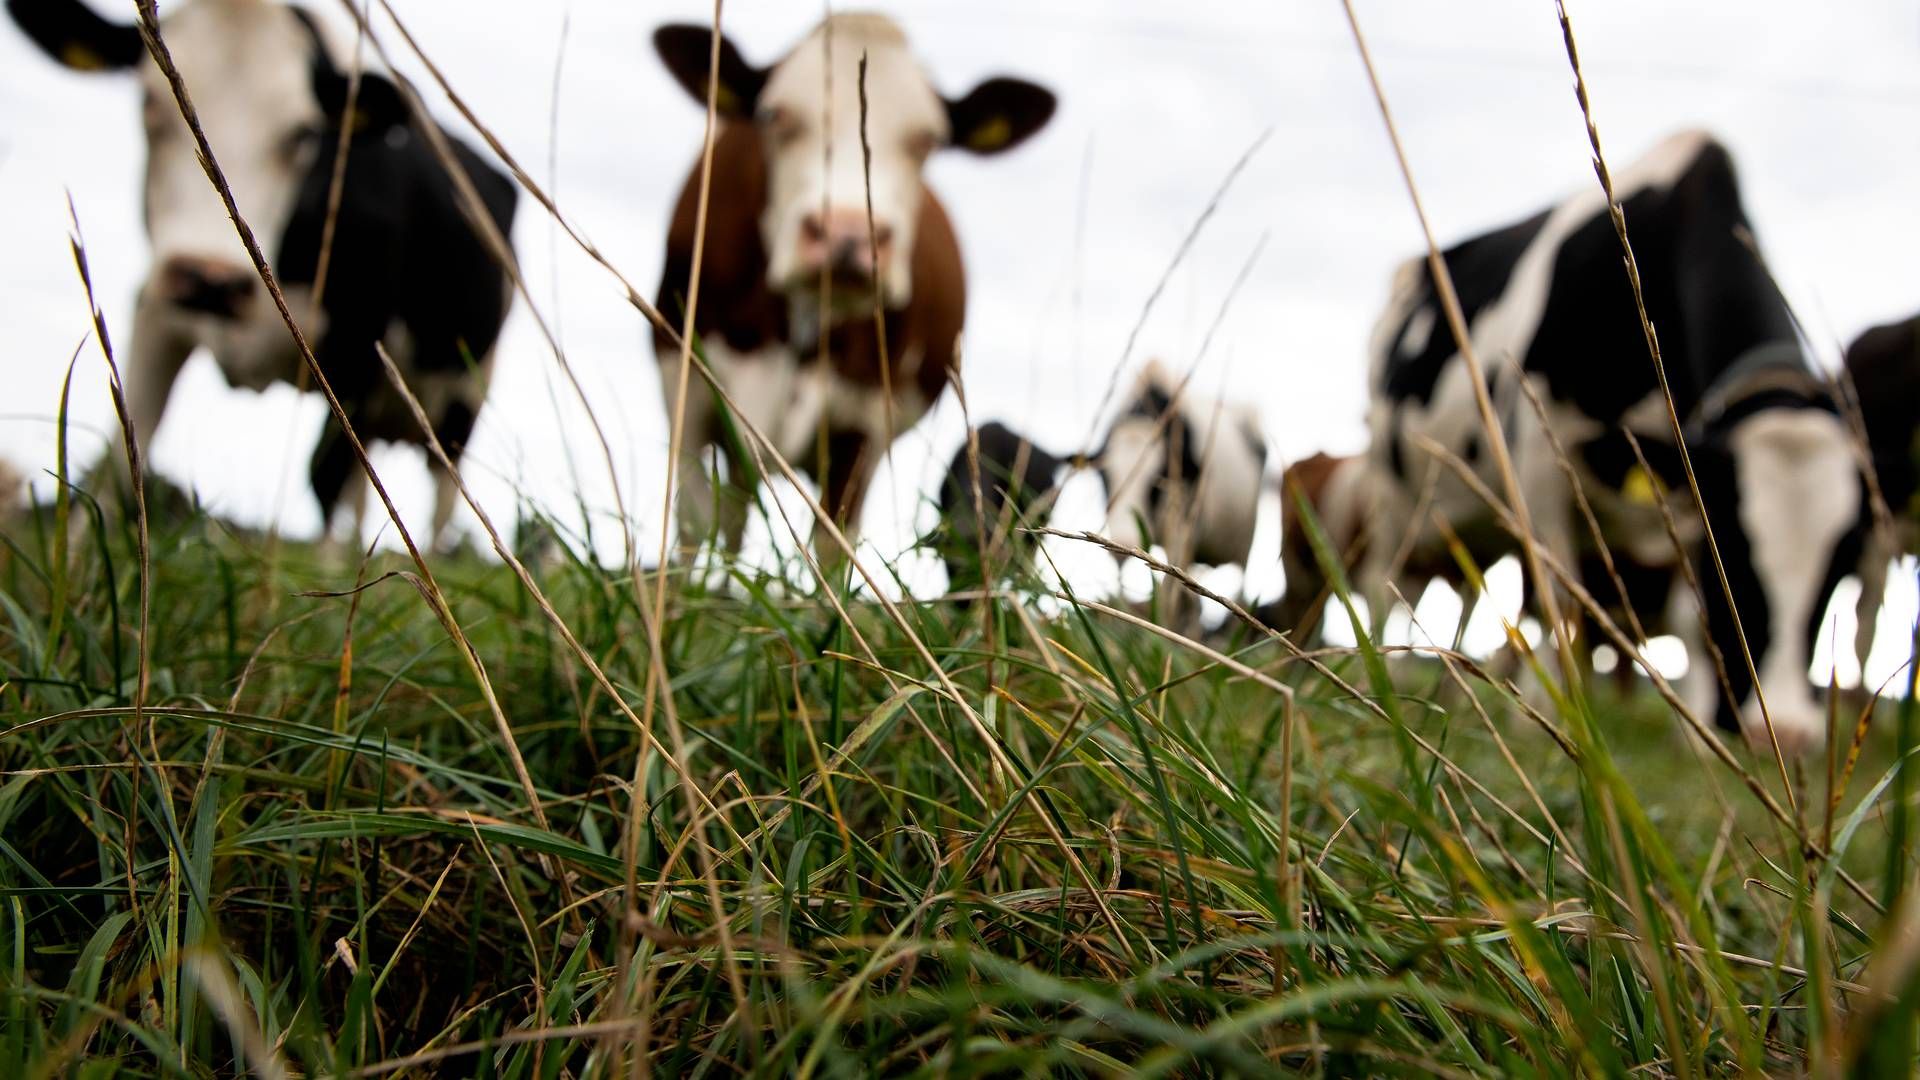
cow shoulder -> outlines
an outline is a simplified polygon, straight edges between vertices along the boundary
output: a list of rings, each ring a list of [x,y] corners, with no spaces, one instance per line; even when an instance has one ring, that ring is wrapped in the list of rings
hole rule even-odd
[[[912,373],[922,394],[929,401],[937,398],[962,359],[959,349],[965,318],[967,296],[965,272],[958,241],[949,216],[931,189],[923,193],[913,260],[913,291],[908,307],[909,346],[918,350],[917,367]]]
[[[767,254],[759,229],[759,215],[767,200],[766,165],[759,135],[749,122],[722,122],[715,134],[695,331],[702,336],[719,336],[738,353],[751,353],[787,338],[787,313],[783,303],[766,283]],[[671,325],[681,326],[691,291],[694,247],[698,236],[702,171],[697,161],[683,184],[669,224],[666,255],[656,299],[657,308]],[[673,347],[669,335],[656,327],[655,346],[663,355]]]

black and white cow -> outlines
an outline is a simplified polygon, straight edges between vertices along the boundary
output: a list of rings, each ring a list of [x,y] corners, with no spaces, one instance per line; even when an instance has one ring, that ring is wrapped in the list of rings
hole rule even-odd
[[[1045,524],[1068,472],[1091,465],[1107,493],[1103,532],[1109,539],[1146,549],[1159,545],[1167,562],[1179,567],[1245,565],[1252,544],[1268,447],[1257,415],[1250,406],[1188,394],[1178,377],[1157,362],[1150,362],[1140,374],[1097,450],[1065,456],[1053,455],[1003,424],[993,421],[978,430],[979,510],[985,513],[985,531],[976,510],[970,448],[963,443],[951,461],[940,494],[941,523],[936,544],[947,564],[952,589],[980,584],[979,548],[983,534],[994,545],[1001,540],[998,529]]]
[[[457,461],[483,403],[495,345],[510,302],[507,277],[464,214],[450,178],[393,82],[369,71],[347,115],[349,75],[311,14],[273,0],[191,0],[172,9],[160,25],[215,154],[333,388],[363,439],[425,443],[402,399],[388,385],[374,347],[383,342],[426,407],[437,434]],[[231,385],[256,390],[299,379],[299,355],[198,160],[195,143],[135,26],[105,20],[78,0],[6,0],[14,22],[54,60],[80,71],[132,71],[143,87],[147,158],[143,202],[153,264],[139,292],[125,366],[134,435],[150,444],[179,371],[196,349],[207,348]],[[329,423],[311,462],[310,479],[328,528],[348,486],[355,528],[362,511],[364,478],[338,425]],[[502,234],[510,229],[517,196],[509,177],[456,141],[454,152]],[[328,272],[317,311],[313,299],[336,149],[343,124],[352,133]],[[435,537],[441,537],[454,508],[455,488],[436,468]]]
[[[1105,534],[1109,539],[1146,548],[1160,545],[1168,562],[1179,567],[1245,565],[1252,546],[1267,454],[1266,439],[1256,411],[1247,403],[1208,398],[1186,392],[1180,377],[1157,361],[1146,364],[1092,459],[1107,491]],[[1177,597],[1181,593],[1163,588],[1163,597]]]
[[[1891,520],[1879,522],[1863,489],[1860,512],[1829,566],[1827,584],[1830,589],[1849,573],[1857,574],[1862,588],[1857,602],[1855,651],[1863,674],[1872,647],[1891,562],[1899,556],[1920,551],[1920,522],[1916,518],[1916,496],[1920,496],[1920,375],[1920,315],[1903,321],[1874,327],[1861,334],[1846,350],[1845,370],[1862,422],[1870,463]]]
[[[952,459],[940,489],[938,504],[941,518],[935,545],[947,568],[950,592],[974,589],[985,583],[987,570],[1008,565],[1010,553],[1031,549],[1031,538],[1020,530],[1028,526],[1044,524],[1072,459],[1055,456],[1002,423],[994,420],[976,429],[978,496],[976,501],[974,447],[964,441]]]
[[[1691,530],[1687,538],[1703,581],[1710,637],[1726,657],[1731,693],[1715,692],[1712,665],[1694,648],[1689,679],[1694,703],[1761,744],[1766,732],[1734,628],[1736,609],[1783,749],[1804,751],[1823,742],[1825,725],[1807,676],[1812,626],[1824,603],[1822,571],[1859,510],[1857,473],[1844,426],[1802,349],[1789,314],[1755,246],[1729,152],[1705,133],[1673,135],[1614,176],[1664,362],[1735,603],[1730,610],[1698,528],[1611,220],[1597,186],[1517,224],[1466,240],[1444,253],[1477,354],[1482,360],[1538,538],[1569,567],[1576,566],[1587,539],[1548,435],[1566,447],[1611,548],[1634,566],[1653,570],[1678,565],[1655,502],[1663,493]],[[1421,497],[1476,550],[1512,549],[1477,495],[1422,446],[1427,439],[1471,466],[1485,485],[1504,496],[1468,377],[1423,257],[1402,267],[1372,342],[1372,454],[1384,483],[1375,524],[1396,542],[1372,542],[1362,580],[1370,596],[1383,597],[1384,561],[1410,531],[1417,547],[1438,544],[1426,520],[1412,520]],[[1544,425],[1521,392],[1524,377],[1546,403]],[[1655,478],[1639,468],[1625,433],[1638,435]]]

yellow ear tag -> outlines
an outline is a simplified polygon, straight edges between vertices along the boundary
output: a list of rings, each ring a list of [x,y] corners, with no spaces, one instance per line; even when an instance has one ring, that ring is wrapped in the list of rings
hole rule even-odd
[[[738,97],[725,84],[718,84],[715,89],[714,98],[714,107],[717,114],[723,116],[733,115],[737,111]]]
[[[1655,483],[1645,468],[1636,464],[1625,477],[1621,491],[1624,498],[1631,503],[1648,506],[1656,505],[1658,498]]]
[[[347,119],[346,126],[350,134],[361,134],[371,126],[372,122],[370,115],[363,109],[356,107]]]
[[[975,128],[968,138],[966,145],[975,152],[989,152],[1004,146],[1011,139],[1012,129],[1010,121],[1005,116],[995,116],[990,120]]]
[[[108,66],[100,54],[83,44],[71,43],[61,49],[59,59],[65,66],[82,71],[101,71]]]

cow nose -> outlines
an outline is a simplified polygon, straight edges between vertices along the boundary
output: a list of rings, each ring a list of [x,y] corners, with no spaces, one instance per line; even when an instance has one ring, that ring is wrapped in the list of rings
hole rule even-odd
[[[222,318],[236,318],[255,291],[257,279],[251,270],[236,264],[200,257],[178,256],[166,260],[161,266],[157,283],[161,298],[179,308]]]
[[[894,231],[891,225],[876,220],[870,225],[865,210],[832,208],[823,213],[809,211],[800,221],[799,263],[801,272],[808,276],[817,276],[824,270],[839,279],[871,281],[877,268],[884,269],[890,260]]]

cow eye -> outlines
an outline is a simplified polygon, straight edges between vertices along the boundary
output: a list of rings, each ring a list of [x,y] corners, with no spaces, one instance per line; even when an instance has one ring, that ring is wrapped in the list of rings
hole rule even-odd
[[[802,134],[802,123],[792,110],[782,106],[772,105],[761,109],[756,117],[756,122],[767,139],[775,146],[789,145]]]
[[[149,91],[143,94],[142,107],[142,121],[150,135],[161,130],[171,114],[169,108],[170,102],[164,104],[158,96]]]
[[[924,161],[938,147],[940,140],[938,134],[931,130],[922,130],[914,133],[908,137],[906,146],[908,154],[916,161]]]
[[[303,160],[312,149],[317,148],[324,134],[323,129],[317,124],[303,123],[289,130],[283,138],[282,153],[286,160],[297,163]]]

